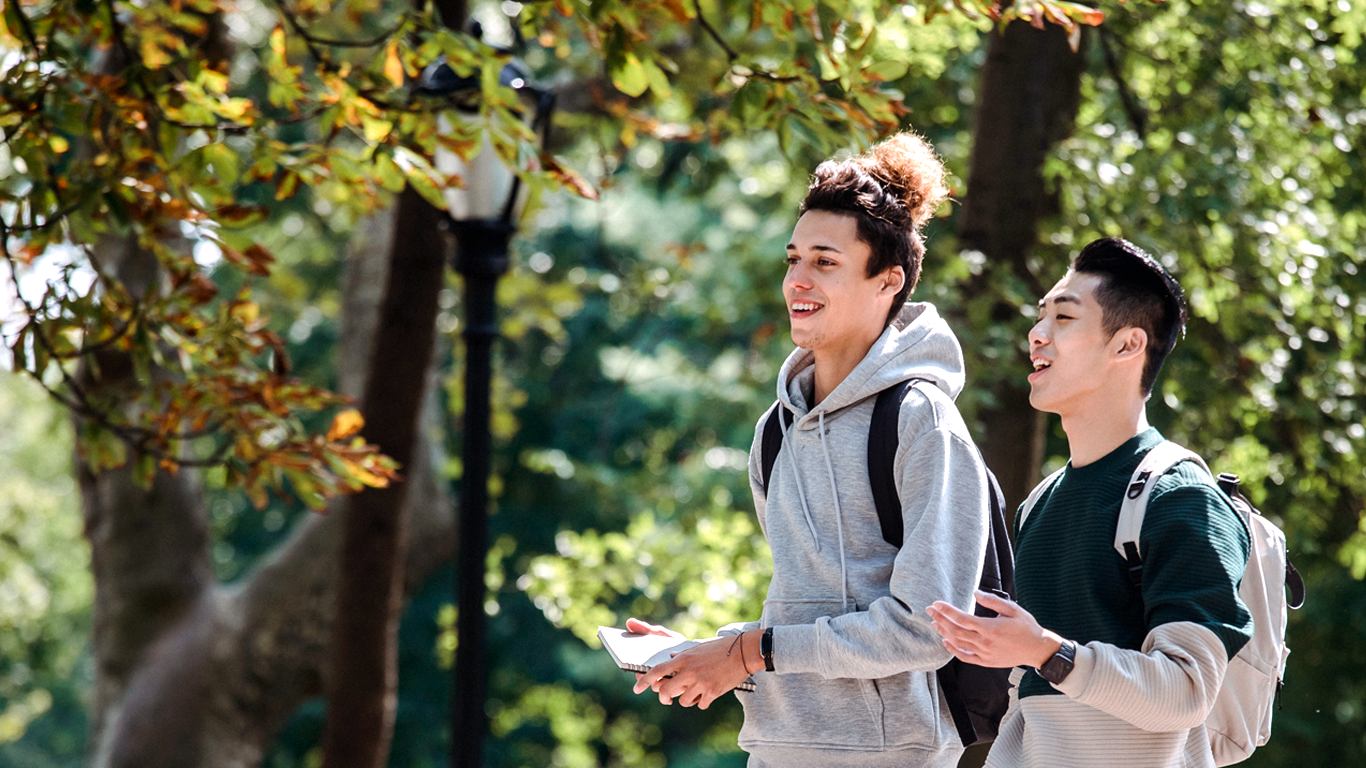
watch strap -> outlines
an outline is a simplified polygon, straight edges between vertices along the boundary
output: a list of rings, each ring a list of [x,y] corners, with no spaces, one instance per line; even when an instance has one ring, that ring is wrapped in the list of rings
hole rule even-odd
[[[771,672],[775,670],[773,659],[773,627],[766,628],[760,638],[760,653],[765,666],[765,670]]]

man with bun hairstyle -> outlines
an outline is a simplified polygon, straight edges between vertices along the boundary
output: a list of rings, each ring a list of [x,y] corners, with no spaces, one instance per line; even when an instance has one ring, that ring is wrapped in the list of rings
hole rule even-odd
[[[1142,569],[1135,574],[1114,545],[1120,508],[1142,459],[1164,439],[1146,420],[1145,404],[1161,366],[1182,332],[1186,312],[1180,286],[1153,258],[1126,240],[1107,238],[1090,243],[1040,303],[1039,320],[1029,333],[1031,405],[1060,415],[1071,457],[1061,472],[1042,483],[1017,515],[1015,581],[1018,604],[979,592],[980,603],[1000,615],[981,619],[942,602],[930,609],[946,647],[961,659],[991,667],[1016,667],[1011,703],[986,762],[990,768],[1213,768],[1215,763],[1205,725],[1230,660],[1252,636],[1252,619],[1237,592],[1249,554],[1249,534],[1235,508],[1199,465],[1188,460],[1153,478],[1137,546]]]
[[[919,277],[924,248],[920,229],[947,195],[942,164],[926,141],[904,132],[851,159],[826,161],[816,169],[786,251],[788,270],[782,286],[796,348],[779,370],[776,405],[757,423],[749,466],[756,511],[773,555],[773,574],[760,621],[723,627],[718,636],[639,676],[636,692],[653,689],[664,703],[704,707],[752,675],[757,690],[737,693],[746,710],[739,741],[752,766],[956,766],[963,748],[934,672],[952,659],[931,626],[926,610],[935,600],[972,610],[988,535],[988,481],[984,464],[953,401],[965,383],[963,354],[955,336],[931,304],[905,302]],[[884,540],[869,478],[868,453],[870,422],[879,392],[911,380],[899,412],[894,474],[904,533],[901,547]],[[782,418],[782,443],[765,484],[760,453],[767,421]],[[632,618],[627,627],[636,632],[667,632]]]

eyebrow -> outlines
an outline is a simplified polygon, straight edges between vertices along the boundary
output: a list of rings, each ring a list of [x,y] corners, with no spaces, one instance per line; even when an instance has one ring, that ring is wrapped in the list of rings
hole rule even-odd
[[[1079,297],[1071,294],[1064,293],[1057,296],[1053,297],[1052,301],[1054,305],[1065,303],[1072,303],[1081,306],[1082,302]],[[1038,309],[1043,310],[1049,300],[1046,298],[1038,301]]]
[[[815,251],[837,253],[842,253],[841,250],[833,246],[820,244],[810,246],[809,250]],[[794,243],[790,242],[786,245],[786,250],[789,251],[797,250],[797,247]]]

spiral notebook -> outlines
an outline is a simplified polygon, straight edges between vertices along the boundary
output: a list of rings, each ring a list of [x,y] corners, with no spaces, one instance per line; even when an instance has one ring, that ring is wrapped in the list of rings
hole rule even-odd
[[[652,667],[670,659],[672,654],[699,645],[698,641],[658,635],[633,633],[619,628],[599,626],[598,638],[619,668],[628,671],[641,673],[649,671]],[[755,691],[755,684],[752,677],[735,686],[737,690]]]

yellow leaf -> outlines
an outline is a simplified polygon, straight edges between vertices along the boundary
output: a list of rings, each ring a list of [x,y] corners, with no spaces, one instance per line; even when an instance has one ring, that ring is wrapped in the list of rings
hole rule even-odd
[[[386,78],[397,88],[402,88],[405,83],[404,71],[398,52],[398,42],[393,40],[387,48],[383,72]]]
[[[250,324],[256,321],[259,317],[260,312],[259,307],[255,302],[247,301],[234,301],[231,305],[230,313],[232,318],[244,324]]]
[[[363,467],[357,462],[344,458],[343,463],[351,478],[369,487],[381,488],[388,487],[389,483],[389,479],[373,473]]]
[[[362,115],[361,120],[365,137],[368,141],[375,142],[380,142],[387,138],[395,125],[391,121],[373,118],[366,115]]]
[[[283,61],[286,57],[286,35],[283,26],[277,26],[272,32],[269,41],[270,49]]]
[[[340,411],[336,414],[326,436],[328,441],[342,440],[358,433],[364,427],[364,418],[357,409],[351,408]]]

